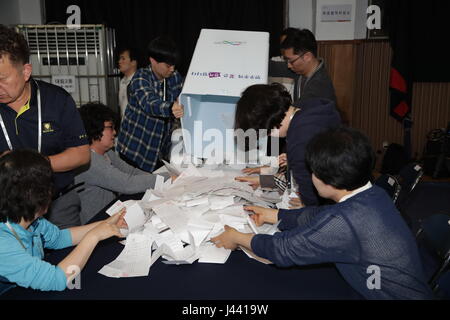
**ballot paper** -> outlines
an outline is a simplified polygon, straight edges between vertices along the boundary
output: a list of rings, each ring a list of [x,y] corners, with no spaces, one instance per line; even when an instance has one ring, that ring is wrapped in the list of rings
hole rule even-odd
[[[119,200],[115,202],[110,208],[106,210],[106,213],[111,216],[117,213],[121,210],[125,208],[125,206],[123,202]]]
[[[151,263],[151,249],[153,241],[150,237],[143,235],[133,233],[128,235],[125,247],[119,256],[113,261],[97,272],[108,277],[113,277],[117,278],[122,277],[133,277],[148,276]]]
[[[179,234],[181,237],[183,233],[187,232],[187,227],[188,219],[184,213],[176,206],[168,202],[153,208],[153,210],[158,217],[167,225],[170,227],[173,232]]]
[[[163,160],[161,161],[165,164],[164,165],[168,171],[172,176],[181,176],[179,175],[183,172],[173,164],[166,162],[168,161]]]
[[[198,262],[201,263],[211,263],[224,264],[227,260],[231,252],[231,250],[223,248],[218,248],[213,244],[209,244],[204,247],[204,248],[201,253]]]
[[[290,205],[289,203],[290,199],[289,194],[290,196],[290,193],[288,189],[286,189],[283,194],[282,199],[282,201],[276,204],[276,207],[279,209],[289,209]]]
[[[234,176],[243,174],[238,170],[234,170],[219,164],[213,170],[211,166],[207,168],[197,168],[190,164],[172,184],[170,179],[163,183],[160,178],[155,188],[159,190],[148,189],[140,201],[117,202],[108,210],[108,214],[113,214],[126,207],[127,211],[124,217],[129,227],[129,233],[123,253],[114,261],[101,269],[101,273],[113,277],[132,276],[145,273],[156,260],[162,257],[164,263],[174,265],[194,263],[197,259],[202,263],[225,263],[231,251],[217,247],[210,243],[210,239],[224,232],[224,225],[228,225],[246,233],[272,234],[278,231],[277,226],[268,224],[258,227],[248,219],[248,214],[242,207],[249,203],[266,207],[270,207],[271,203],[262,198],[266,194],[260,190],[255,192],[252,188],[245,183],[234,180]],[[150,257],[145,264],[128,252],[137,241],[138,236],[152,239],[154,250],[153,255],[149,249]],[[278,194],[273,194],[273,199],[279,198]]]
[[[144,225],[147,219],[147,218],[139,204],[140,203],[136,203],[126,208],[126,213],[124,217],[125,220],[128,226],[129,231],[132,232],[136,230]]]
[[[219,196],[211,196],[208,198],[210,205],[210,209],[213,210],[218,210],[223,209],[229,206],[234,205],[234,196],[225,196],[227,197]]]

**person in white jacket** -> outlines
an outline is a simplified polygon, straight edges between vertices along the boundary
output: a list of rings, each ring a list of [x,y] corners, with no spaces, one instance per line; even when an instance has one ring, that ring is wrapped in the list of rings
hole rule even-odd
[[[78,189],[81,200],[81,208],[80,219],[82,224],[85,224],[114,199],[121,194],[134,194],[144,192],[148,189],[154,188],[157,176],[140,170],[129,165],[122,160],[113,150],[116,133],[115,127],[117,116],[111,109],[104,105],[99,103],[91,103],[82,106],[79,110],[84,124],[90,145],[91,155],[91,160],[89,164],[81,168],[75,179],[75,183],[79,184],[83,183]]]

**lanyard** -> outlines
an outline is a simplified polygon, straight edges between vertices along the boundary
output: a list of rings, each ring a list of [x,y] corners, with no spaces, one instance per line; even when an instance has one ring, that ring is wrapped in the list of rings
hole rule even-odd
[[[42,136],[42,123],[41,104],[41,100],[39,86],[37,82],[33,79],[34,83],[36,84],[37,90],[38,113],[38,150],[39,154],[41,152]],[[11,151],[13,150],[13,147],[9,136],[7,131],[2,117],[0,113],[0,124],[2,128],[4,136],[7,142],[8,146]]]
[[[10,222],[6,222],[6,225],[10,230],[13,234],[14,236],[19,242],[26,252],[26,248],[25,246],[16,232],[9,223]]]

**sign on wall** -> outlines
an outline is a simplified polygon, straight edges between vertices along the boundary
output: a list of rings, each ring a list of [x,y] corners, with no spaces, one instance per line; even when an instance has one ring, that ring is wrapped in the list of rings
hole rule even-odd
[[[321,11],[321,22],[350,22],[352,19],[352,9],[353,9],[351,4],[347,4],[343,5],[326,5],[322,6]]]

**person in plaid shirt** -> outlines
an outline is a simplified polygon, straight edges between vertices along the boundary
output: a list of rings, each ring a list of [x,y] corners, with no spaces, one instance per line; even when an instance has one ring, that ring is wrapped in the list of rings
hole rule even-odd
[[[170,137],[174,123],[184,115],[183,107],[177,100],[182,88],[183,77],[174,69],[178,56],[175,43],[167,37],[158,37],[151,41],[148,47],[148,52],[150,64],[148,67],[139,69],[133,77],[128,87],[128,104],[126,108],[117,143],[118,151],[122,159],[135,167],[148,172],[154,171],[162,159],[168,159],[171,141]]]

